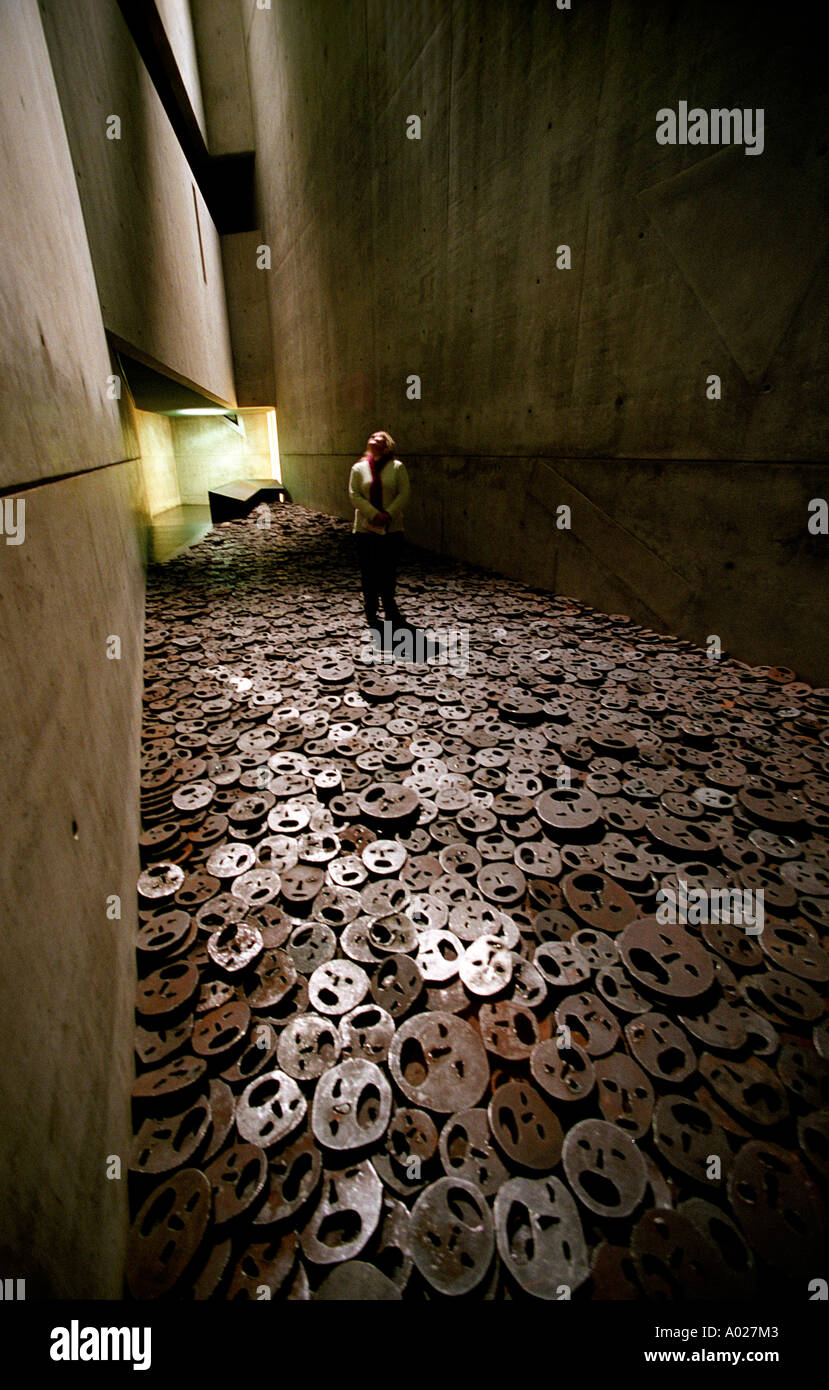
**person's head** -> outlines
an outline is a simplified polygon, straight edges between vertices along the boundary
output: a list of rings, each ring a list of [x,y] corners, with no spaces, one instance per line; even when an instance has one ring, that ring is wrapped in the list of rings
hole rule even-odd
[[[395,447],[394,440],[386,431],[376,431],[369,437],[366,448],[366,457],[372,457],[375,461],[392,455]]]

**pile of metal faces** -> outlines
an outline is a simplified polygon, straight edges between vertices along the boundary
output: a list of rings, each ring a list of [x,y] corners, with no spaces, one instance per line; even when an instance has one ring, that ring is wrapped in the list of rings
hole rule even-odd
[[[370,659],[363,639],[357,569],[346,524],[297,507],[262,508],[245,522],[225,524],[174,562],[150,572],[145,660],[136,1053],[128,1288],[133,1298],[436,1299],[727,1299],[771,1292],[799,1297],[824,1266],[825,1202],[829,1177],[829,1037],[825,1007],[829,960],[829,696],[779,668],[757,669],[550,594],[412,550],[400,578],[400,605],[419,628],[463,633],[464,668],[442,660]]]

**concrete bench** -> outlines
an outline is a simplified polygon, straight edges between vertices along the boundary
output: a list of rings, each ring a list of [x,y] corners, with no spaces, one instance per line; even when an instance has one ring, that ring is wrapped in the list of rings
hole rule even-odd
[[[208,495],[211,519],[214,524],[247,516],[252,509],[263,501],[277,501],[286,502],[290,500],[287,490],[272,480],[258,479],[231,482],[209,490]]]

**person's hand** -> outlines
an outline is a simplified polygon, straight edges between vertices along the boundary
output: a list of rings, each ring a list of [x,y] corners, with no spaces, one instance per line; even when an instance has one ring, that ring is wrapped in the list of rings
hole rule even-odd
[[[385,531],[391,521],[390,515],[384,511],[379,511],[372,524],[377,527]]]

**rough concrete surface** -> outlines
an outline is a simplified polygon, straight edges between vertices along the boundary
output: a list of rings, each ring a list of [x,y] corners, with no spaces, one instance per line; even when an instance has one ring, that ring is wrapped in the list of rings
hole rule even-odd
[[[44,0],[45,28],[77,179],[105,327],[122,340],[230,405],[235,398],[219,239],[203,198],[115,0]],[[112,114],[121,117],[121,139],[107,139],[107,121]],[[84,63],[78,63],[78,34],[84,34]]]
[[[4,830],[0,861],[3,928],[0,1010],[3,1019],[0,1244],[8,1273],[29,1274],[33,1291],[60,1297],[119,1297],[126,1226],[126,1163],[129,1135],[135,952],[138,807],[137,803],[143,623],[143,580],[131,508],[129,464],[93,471],[22,494],[27,502],[27,538],[21,546],[0,545],[0,640],[3,652],[0,703],[4,763],[0,807]],[[106,1179],[107,1158],[118,1155],[124,1167],[120,1181]],[[107,659],[108,638],[121,637],[121,660]],[[120,919],[107,917],[110,895],[120,898]]]
[[[826,493],[829,187],[825,98],[806,27],[791,15],[783,29],[748,4],[685,6],[612,0],[560,12],[553,4],[495,0],[435,0],[403,8],[392,0],[314,0],[302,6],[275,0],[270,11],[244,6],[262,232],[274,255],[268,285],[285,481],[301,502],[344,515],[346,470],[374,427],[388,428],[417,478],[409,522],[419,542],[692,635],[725,629],[734,654],[749,661],[787,661],[819,680],[829,671],[822,597],[826,542],[807,535],[805,502]],[[764,151],[656,143],[656,111],[679,103],[765,110]],[[534,459],[552,464],[587,503],[575,510],[571,535],[557,533],[529,489]],[[405,136],[410,115],[421,117],[421,139]],[[560,246],[570,247],[570,270],[556,267]],[[406,395],[410,375],[420,376],[420,399]],[[721,399],[706,395],[711,375],[720,377]]]

